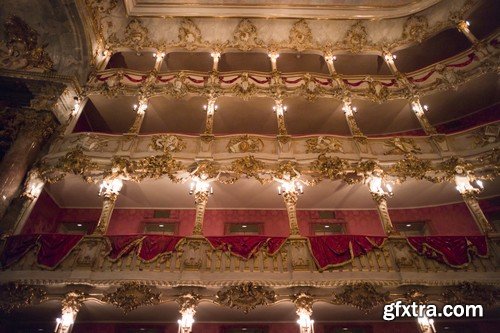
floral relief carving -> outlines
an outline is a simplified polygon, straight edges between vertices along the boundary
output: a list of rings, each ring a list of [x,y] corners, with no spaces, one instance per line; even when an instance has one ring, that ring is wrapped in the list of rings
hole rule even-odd
[[[422,160],[418,158],[412,154],[407,154],[404,159],[401,160],[392,165],[389,171],[389,173],[397,177],[400,181],[404,181],[408,178],[419,179],[423,179],[431,181],[434,181],[434,178],[427,174],[433,170],[430,161],[426,160]]]
[[[182,139],[175,135],[154,135],[151,139],[151,144],[149,145],[151,149],[159,151],[163,151],[165,153],[179,152],[186,148],[186,144]]]
[[[20,284],[11,282],[11,283],[4,284],[0,285],[0,310],[8,313],[14,310],[24,307],[29,306],[40,303],[46,299],[46,292],[44,288],[39,286]]]
[[[344,151],[342,145],[340,141],[332,137],[324,136],[319,136],[319,137],[307,139],[306,142],[307,147],[306,149],[306,153],[322,153],[320,154],[328,153],[339,152],[343,153]]]
[[[258,138],[247,135],[243,135],[235,138],[231,138],[227,145],[227,151],[231,153],[259,152],[262,150],[264,145],[262,139]]]
[[[240,75],[240,80],[238,84],[233,86],[232,91],[235,95],[240,97],[244,100],[248,100],[250,96],[254,95],[257,91],[256,85],[250,82],[248,73],[245,72]]]
[[[395,137],[397,138],[391,138],[384,143],[384,146],[389,149],[383,155],[390,155],[397,154],[395,155],[408,154],[421,154],[421,148],[416,145],[414,139],[410,138],[405,138]]]
[[[429,25],[426,16],[410,16],[406,21],[403,27],[403,33],[402,37],[407,40],[419,42],[420,44],[427,34],[427,32]]]
[[[303,19],[295,23],[294,23],[290,31],[289,40],[289,46],[297,50],[298,51],[302,51],[312,46],[313,44],[313,36],[310,28],[306,21]]]
[[[247,313],[251,310],[255,309],[256,306],[263,305],[268,305],[274,303],[277,297],[274,291],[250,282],[246,282],[239,285],[233,286],[218,292],[215,298],[216,303],[232,308],[235,308],[241,310],[245,313]]]
[[[103,298],[103,301],[122,309],[126,313],[127,313],[141,306],[156,305],[160,303],[160,293],[154,291],[151,287],[133,282],[129,282],[122,285],[114,292],[105,294]]]
[[[252,177],[262,182],[261,174],[263,173],[265,168],[264,163],[254,158],[254,156],[250,155],[236,160],[231,163],[231,171],[235,173],[237,178],[241,177],[241,175],[245,175],[247,177]]]
[[[342,293],[334,294],[333,301],[334,304],[345,304],[353,306],[366,313],[367,313],[371,310],[378,305],[383,304],[389,301],[389,292],[378,292],[372,284],[366,283],[359,283],[347,286]]]
[[[364,47],[368,45],[368,35],[366,29],[360,20],[356,24],[352,25],[346,33],[343,41],[348,50],[354,53],[358,53],[362,51]]]
[[[464,282],[455,286],[449,287],[442,293],[443,301],[448,304],[480,304],[486,307],[490,307],[495,304],[497,291],[494,287],[474,282]]]
[[[201,32],[197,25],[190,19],[184,18],[181,22],[178,33],[179,44],[189,50],[194,50],[199,46],[203,44]]]
[[[248,51],[256,47],[262,46],[263,42],[258,38],[258,34],[256,26],[248,19],[245,18],[240,21],[237,26],[233,34],[233,41],[231,45],[238,48],[243,51]]]
[[[28,25],[24,20],[17,16],[9,16],[4,23],[5,35],[6,37],[5,42],[0,42],[0,67],[11,69],[26,69],[43,72],[53,70],[53,62],[49,55],[45,52],[46,44],[40,45],[39,40],[39,33]]]
[[[152,42],[149,38],[149,33],[147,28],[145,27],[140,19],[134,18],[126,26],[123,39],[120,40],[115,33],[111,34],[109,39],[111,44],[117,46],[124,45],[128,46],[137,51],[145,47],[150,46]]]

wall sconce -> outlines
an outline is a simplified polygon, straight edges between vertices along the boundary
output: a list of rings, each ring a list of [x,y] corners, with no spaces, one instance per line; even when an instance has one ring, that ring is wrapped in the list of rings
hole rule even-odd
[[[296,311],[299,316],[299,320],[298,318],[297,323],[299,324],[300,332],[301,333],[314,333],[314,322],[315,321],[310,318],[310,314],[307,310],[303,309],[300,309]]]
[[[178,321],[179,328],[178,333],[188,333],[192,332],[192,327],[194,323],[194,310],[190,311],[191,310],[187,310],[182,313],[182,317]]]
[[[133,105],[133,110],[139,114],[144,114],[148,107],[146,99],[141,99],[138,105],[136,104]]]
[[[304,192],[304,188],[302,183],[298,182],[282,182],[282,185],[278,186],[278,195],[282,195],[280,194],[285,193],[295,192],[302,195]]]
[[[418,317],[417,321],[422,333],[436,333],[436,330],[434,325],[434,321],[433,319],[429,319],[425,314],[423,316],[419,317]]]
[[[189,191],[189,195],[193,195],[195,193],[204,192],[208,192],[210,196],[214,194],[213,187],[207,182],[200,180],[194,180],[190,185]]]

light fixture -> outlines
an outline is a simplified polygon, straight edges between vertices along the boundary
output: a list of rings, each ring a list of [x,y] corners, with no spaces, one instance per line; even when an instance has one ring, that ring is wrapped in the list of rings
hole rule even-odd
[[[78,96],[74,96],[74,104],[72,112],[73,115],[77,115],[76,114],[80,108],[81,102],[79,97]]]
[[[393,54],[395,55],[392,55],[392,56],[394,60],[397,59],[397,55]]]
[[[213,188],[210,184],[211,183],[201,180],[197,179],[192,182],[191,182],[189,190],[189,195],[192,195],[196,193],[203,192],[207,192],[211,195],[215,194],[214,193]]]
[[[178,333],[189,333],[192,331],[192,327],[194,323],[194,313],[195,315],[194,309],[188,309],[182,313],[182,317],[178,321],[179,328]]]
[[[477,179],[476,181],[475,181],[478,186],[482,189],[484,189],[484,185],[482,181],[482,180]]]
[[[436,333],[436,330],[434,325],[434,321],[433,319],[429,319],[425,314],[417,318],[417,320],[418,324],[423,332],[428,333]]]
[[[406,227],[411,227],[411,224],[406,224]]]
[[[278,186],[278,195],[280,195],[283,193],[288,193],[295,192],[302,195],[304,193],[304,189],[302,183],[298,182],[288,181],[289,182],[284,181],[283,180],[282,185]]]
[[[329,225],[325,225],[324,228],[330,228],[330,226]]]
[[[428,105],[424,105],[423,107],[426,111],[429,110],[429,106]]]
[[[470,21],[467,20],[466,23],[466,24],[469,28],[470,25]]]
[[[247,228],[247,225],[242,225],[242,228]]]
[[[117,178],[110,180],[103,180],[103,181],[100,186],[99,195],[99,196],[114,195],[112,194],[117,195],[120,191],[123,186],[123,183],[121,179]]]
[[[162,228],[164,227],[164,224],[160,224],[159,227]]]
[[[133,106],[133,110],[139,114],[144,114],[148,107],[147,103],[147,99],[143,99],[145,98],[139,100],[139,104],[134,104]]]
[[[77,227],[82,227],[83,226],[80,222],[79,224],[78,222]]]
[[[309,312],[303,309],[299,309],[297,312],[298,316],[299,314],[299,318],[297,321],[298,325],[299,323],[300,333],[314,333],[314,320],[311,319],[310,316]]]

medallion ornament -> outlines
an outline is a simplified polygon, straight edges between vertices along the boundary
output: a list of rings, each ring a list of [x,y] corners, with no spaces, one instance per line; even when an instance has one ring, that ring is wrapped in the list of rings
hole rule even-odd
[[[289,46],[295,49],[300,52],[306,49],[311,47],[313,44],[313,36],[310,28],[306,21],[303,19],[295,23],[294,23],[290,31],[289,40]]]
[[[340,141],[332,137],[324,136],[319,136],[319,137],[307,139],[306,142],[307,147],[306,149],[306,153],[322,153],[320,154],[339,152],[343,153],[344,151],[342,145]]]
[[[274,291],[254,284],[251,282],[247,282],[239,285],[233,286],[218,292],[215,299],[216,303],[232,308],[242,310],[245,314],[252,310],[257,306],[262,305],[269,305],[275,302],[277,297]]]
[[[263,180],[260,175],[264,172],[265,168],[264,163],[256,159],[254,156],[250,155],[236,160],[231,163],[231,170],[235,175],[236,178],[240,178],[243,174],[248,178],[252,177],[256,179],[262,184]]]
[[[122,285],[114,292],[105,294],[103,298],[103,301],[122,309],[126,313],[127,313],[141,306],[156,305],[160,303],[160,293],[154,291],[151,287],[133,282],[129,282]]]
[[[198,46],[203,45],[201,32],[197,25],[190,19],[184,18],[181,22],[178,33],[179,45],[184,47],[188,50],[195,50]]]
[[[432,169],[431,162],[426,160],[422,160],[418,158],[412,154],[407,154],[404,158],[391,166],[388,173],[392,175],[397,177],[400,181],[404,181],[408,178],[423,180],[424,179],[430,181],[435,181],[435,178],[427,174],[434,169]]]
[[[362,51],[364,47],[368,45],[368,35],[366,29],[363,25],[361,21],[358,21],[357,23],[351,26],[349,30],[345,34],[343,42],[350,52],[354,53],[358,53]]]
[[[410,16],[406,21],[403,27],[403,34],[402,36],[404,40],[414,41],[419,43],[423,41],[423,40],[427,34],[427,32],[429,25],[426,16]]]
[[[236,47],[243,51],[248,51],[256,47],[260,47],[263,45],[263,41],[258,38],[257,28],[250,20],[245,18],[240,21],[237,26],[233,34],[233,40],[230,46]]]

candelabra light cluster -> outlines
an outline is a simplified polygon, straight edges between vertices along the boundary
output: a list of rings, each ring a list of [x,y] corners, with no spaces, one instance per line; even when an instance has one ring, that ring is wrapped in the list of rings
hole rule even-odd
[[[211,195],[215,194],[214,193],[213,188],[210,184],[210,183],[205,181],[199,180],[194,180],[190,185],[189,191],[189,195],[193,195],[194,193],[205,192],[209,193]]]
[[[461,166],[457,166],[455,169],[455,182],[457,191],[461,194],[478,193],[484,189],[484,185],[481,179],[477,179]],[[473,184],[477,185],[477,187],[474,187]]]
[[[282,182],[278,187],[278,195],[280,195],[283,193],[287,193],[294,192],[299,194],[303,194],[304,192],[304,188],[302,183],[298,182],[288,181],[290,182]]]
[[[429,319],[425,314],[417,319],[418,324],[420,328],[423,333],[437,333],[437,332],[434,325],[434,321],[433,319]]]
[[[140,99],[139,104],[134,104],[133,106],[133,110],[138,114],[144,114],[148,107],[147,102],[146,100],[141,100]]]
[[[314,320],[312,320],[310,316],[310,312],[305,309],[300,309],[296,311],[299,316],[299,320],[298,318],[297,322],[299,325],[300,333],[314,333]]]
[[[70,327],[74,324],[75,316],[76,316],[73,312],[67,311],[69,312],[63,312],[62,316],[60,318],[56,318],[56,327],[54,332],[59,333],[64,333],[68,331]]]
[[[123,182],[121,179],[115,178],[116,179],[109,180],[105,180],[100,184],[99,195],[100,196],[114,195],[118,195],[123,186]]]
[[[178,333],[188,333],[192,332],[192,327],[194,323],[194,316],[195,312],[194,309],[186,309],[182,314],[182,318],[178,320],[179,330],[178,328]]]

